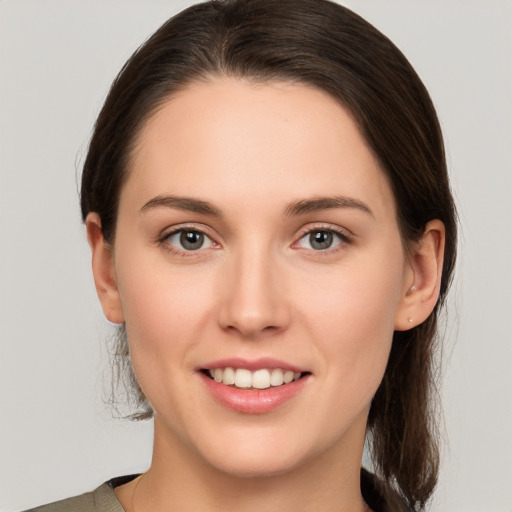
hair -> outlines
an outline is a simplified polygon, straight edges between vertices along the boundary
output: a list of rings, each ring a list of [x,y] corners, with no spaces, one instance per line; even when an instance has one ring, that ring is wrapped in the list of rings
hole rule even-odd
[[[191,83],[218,77],[236,77],[258,82],[283,81],[306,85],[325,91],[351,112],[362,134],[390,183],[396,203],[398,225],[405,246],[420,239],[428,222],[433,219],[442,220],[446,231],[446,242],[439,302],[427,320],[409,331],[395,332],[387,368],[370,408],[367,434],[376,480],[387,510],[399,510],[398,498],[413,510],[423,510],[436,485],[439,465],[438,437],[436,427],[436,351],[438,315],[451,281],[456,252],[456,213],[448,179],[442,134],[435,110],[425,86],[399,49],[374,27],[350,10],[327,0],[214,0],[190,7],[169,20],[148,39],[125,64],[113,83],[96,123],[83,169],[81,195],[81,208],[84,221],[89,212],[97,212],[101,218],[103,236],[108,243],[114,243],[119,199],[137,137],[146,122],[171,96]],[[152,415],[152,410],[138,385],[132,369],[124,326],[120,327],[117,355],[132,384],[132,391],[139,410],[131,417],[145,420]]]

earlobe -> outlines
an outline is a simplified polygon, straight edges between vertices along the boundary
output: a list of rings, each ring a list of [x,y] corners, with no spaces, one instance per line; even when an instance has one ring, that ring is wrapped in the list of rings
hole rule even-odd
[[[408,330],[420,324],[428,318],[438,301],[440,289],[444,256],[445,236],[444,224],[439,220],[432,220],[426,226],[424,234],[420,241],[411,248],[409,259],[409,266],[406,278],[404,282],[404,288],[395,319],[395,330]]]
[[[119,324],[124,322],[124,317],[122,312],[121,303],[115,277],[114,255],[111,247],[104,239],[101,226],[101,219],[97,213],[92,212],[88,214],[85,222],[87,231],[87,237],[92,253],[92,269],[96,290],[104,313],[107,319],[113,323]]]

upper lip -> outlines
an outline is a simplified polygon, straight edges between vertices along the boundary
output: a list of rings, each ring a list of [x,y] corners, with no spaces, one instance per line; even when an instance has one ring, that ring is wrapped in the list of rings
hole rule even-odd
[[[222,359],[206,363],[205,365],[197,369],[201,370],[221,368],[225,368],[229,367],[234,368],[240,368],[247,369],[251,371],[255,371],[261,369],[274,369],[278,368],[284,370],[289,370],[295,373],[304,373],[306,370],[288,362],[269,357],[265,357],[251,360],[236,357],[238,358],[230,358]]]

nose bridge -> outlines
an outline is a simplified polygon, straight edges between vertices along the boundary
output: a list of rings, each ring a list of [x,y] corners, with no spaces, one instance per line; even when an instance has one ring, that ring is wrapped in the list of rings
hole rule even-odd
[[[255,238],[248,243],[243,244],[231,253],[227,261],[225,274],[222,278],[222,300],[219,312],[219,322],[224,329],[236,330],[241,334],[248,337],[255,336],[263,332],[275,332],[285,328],[289,320],[289,309],[283,286],[283,274],[279,271],[278,258],[271,245]]]

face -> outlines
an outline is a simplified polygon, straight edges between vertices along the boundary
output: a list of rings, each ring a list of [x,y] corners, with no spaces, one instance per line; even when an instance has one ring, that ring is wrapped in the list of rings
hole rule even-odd
[[[118,311],[110,315],[117,321],[125,320],[133,364],[142,388],[155,410],[156,445],[174,447],[223,472],[246,476],[279,474],[329,456],[359,464],[370,402],[383,376],[411,272],[397,226],[394,202],[390,187],[348,112],[327,94],[305,86],[282,83],[254,84],[238,80],[221,79],[192,85],[169,100],[146,124],[140,135],[127,180],[121,192],[112,268],[119,300]]]

